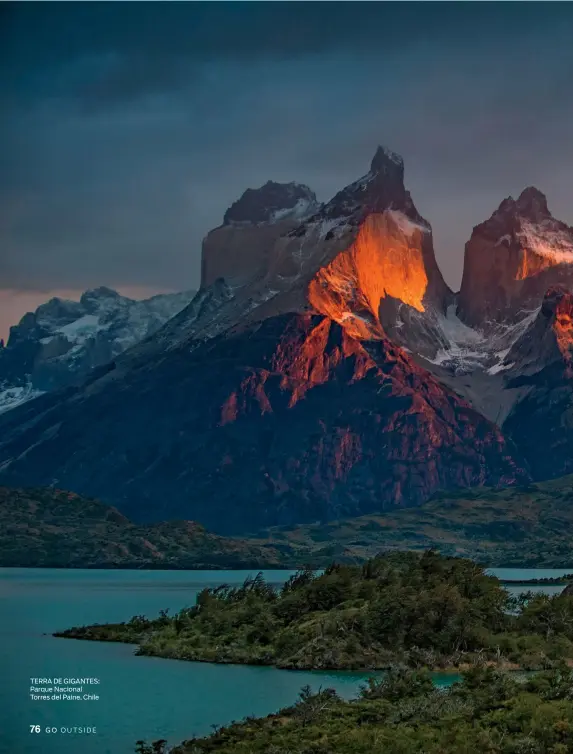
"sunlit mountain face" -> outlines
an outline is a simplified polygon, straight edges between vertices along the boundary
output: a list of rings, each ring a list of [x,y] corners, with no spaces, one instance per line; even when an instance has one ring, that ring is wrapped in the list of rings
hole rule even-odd
[[[193,301],[154,334],[115,359],[70,396],[53,394],[6,414],[0,449],[3,479],[12,483],[56,484],[114,502],[127,514],[142,521],[186,517],[223,532],[251,531],[265,525],[314,521],[420,504],[439,489],[485,484],[502,485],[528,481],[532,473],[518,446],[478,405],[484,394],[506,395],[505,370],[491,371],[492,353],[461,373],[442,352],[460,353],[464,339],[483,343],[485,332],[462,322],[457,313],[458,299],[444,282],[435,258],[430,224],[420,216],[404,185],[404,161],[387,148],[378,148],[367,173],[320,206],[308,188],[298,184],[266,184],[245,194],[204,241],[202,285]],[[480,391],[477,386],[489,379],[496,384]],[[508,389],[514,403],[521,391]]]

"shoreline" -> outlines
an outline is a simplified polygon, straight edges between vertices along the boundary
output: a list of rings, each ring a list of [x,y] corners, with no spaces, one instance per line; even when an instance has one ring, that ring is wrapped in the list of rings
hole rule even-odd
[[[517,611],[517,598],[507,590],[512,585],[546,585],[567,583],[568,572],[559,577],[503,582],[469,560],[445,557],[431,551],[421,555],[410,552],[381,555],[358,567],[333,564],[319,573],[309,568],[295,573],[279,588],[260,573],[247,576],[242,584],[205,587],[196,595],[195,604],[169,616],[169,609],[161,610],[153,620],[138,614],[125,621],[73,626],[53,633],[53,637],[136,645],[135,655],[225,665],[265,666],[288,670],[321,671],[382,672],[397,666],[436,673],[459,673],[479,665],[504,671],[532,671],[552,666],[555,660],[573,658],[573,638],[562,633],[548,634],[537,618],[538,602],[546,597],[529,595]],[[551,605],[564,598],[556,594],[547,604]]]
[[[129,570],[154,572],[159,571],[169,572],[178,571],[229,571],[260,570],[295,571],[305,567],[305,564],[291,565],[264,564],[255,562],[242,565],[229,567],[224,565],[210,564],[160,566],[147,563],[141,566],[136,563],[126,564],[92,564],[70,565],[54,564],[32,565],[7,565],[0,563],[0,569],[31,570],[68,570],[72,571],[85,570],[103,570],[118,571]],[[566,585],[573,580],[573,571],[569,571],[561,577],[541,577],[537,579],[503,579],[496,577],[501,583],[511,585]],[[511,568],[517,570],[560,570],[560,567],[539,565],[513,565],[509,566],[478,563],[484,570],[495,570]],[[361,565],[369,559],[355,563],[341,563],[341,565]],[[317,566],[313,569],[317,571],[324,570],[325,566]],[[410,552],[419,552],[415,549]]]

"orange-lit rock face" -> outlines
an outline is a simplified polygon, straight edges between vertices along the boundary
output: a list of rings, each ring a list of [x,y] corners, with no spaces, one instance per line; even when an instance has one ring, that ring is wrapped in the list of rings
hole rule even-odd
[[[291,393],[289,407],[294,406],[312,387],[325,383],[331,376],[335,368],[345,359],[352,359],[352,364],[349,382],[361,379],[371,369],[375,368],[375,364],[363,348],[344,331],[342,335],[341,344],[329,345],[329,338],[333,324],[330,320],[325,318],[317,326],[312,329],[304,340],[294,339],[280,342],[272,359],[272,370],[282,375],[281,380],[281,388]]]
[[[331,262],[316,273],[308,288],[308,300],[314,309],[340,323],[351,336],[359,339],[380,338],[384,333],[379,317],[380,301],[388,295],[420,311],[424,311],[424,298],[428,285],[428,278],[423,259],[422,246],[426,229],[410,221],[402,214],[389,211],[380,214],[371,214],[364,221],[355,240],[348,249],[338,254]]]
[[[239,389],[231,393],[221,408],[220,425],[224,425],[233,422],[241,415],[256,406],[261,414],[272,412],[271,401],[267,395],[265,387],[270,378],[278,379],[280,390],[288,395],[288,407],[291,408],[302,399],[309,390],[328,381],[338,366],[346,359],[348,363],[347,380],[349,384],[364,377],[372,369],[376,369],[376,365],[360,344],[343,331],[340,342],[330,340],[333,322],[326,317],[314,326],[311,315],[301,315],[297,322],[297,328],[290,331],[279,341],[270,359],[269,368],[250,372],[241,382]]]
[[[297,505],[310,510],[305,515],[313,521],[315,505],[326,506],[326,517],[349,515],[352,510],[383,510],[386,506],[409,505],[426,498],[439,488],[489,483],[491,462],[497,479],[509,482],[526,473],[514,463],[498,428],[486,421],[385,338],[365,343],[352,338],[346,330],[329,318],[306,314],[289,314],[269,320],[254,329],[255,337],[239,333],[242,348],[223,342],[213,347],[214,365],[224,365],[221,378],[228,387],[219,393],[222,399],[213,419],[218,423],[213,447],[221,460],[217,462],[219,484],[226,483],[233,492],[248,483],[252,500],[275,501],[283,513]],[[235,371],[228,367],[239,354],[241,368]],[[242,476],[244,463],[249,463],[248,481]]]

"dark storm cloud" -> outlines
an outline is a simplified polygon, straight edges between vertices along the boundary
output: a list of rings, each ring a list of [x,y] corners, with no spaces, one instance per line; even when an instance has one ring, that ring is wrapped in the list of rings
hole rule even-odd
[[[5,116],[2,126],[0,188],[1,286],[16,289],[79,288],[100,284],[182,288],[197,284],[201,238],[243,189],[272,179],[307,181],[323,199],[365,171],[377,143],[383,142],[405,155],[407,180],[419,209],[434,225],[438,257],[450,282],[459,281],[463,248],[472,226],[489,215],[503,197],[533,183],[547,192],[554,214],[573,222],[572,141],[573,5],[534,3],[399,3],[85,3],[23,4],[4,6],[0,44],[0,87]]]
[[[570,23],[572,11],[541,3],[499,3],[494,10],[486,4],[426,3],[291,2],[219,3],[36,3],[8,4],[3,14],[3,51],[5,81],[17,96],[35,96],[41,90],[70,95],[93,106],[126,99],[183,85],[192,65],[223,61],[247,63],[269,60],[291,59],[333,53],[364,55],[374,52],[382,56],[432,40],[437,47],[443,43],[463,49],[469,44],[479,46],[485,34],[488,42],[501,42],[529,28],[553,28],[567,16]]]

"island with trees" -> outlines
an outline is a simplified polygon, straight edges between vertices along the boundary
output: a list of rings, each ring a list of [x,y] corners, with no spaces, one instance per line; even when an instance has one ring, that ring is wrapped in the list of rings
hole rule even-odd
[[[193,661],[266,665],[292,669],[386,669],[395,665],[436,671],[463,670],[479,662],[496,668],[534,670],[550,668],[558,662],[573,660],[573,597],[567,594],[552,595],[526,593],[517,598],[509,595],[500,581],[471,560],[443,556],[431,550],[423,553],[407,552],[382,554],[360,565],[333,564],[320,574],[306,568],[297,572],[281,587],[272,586],[259,573],[235,588],[225,585],[200,591],[194,604],[173,615],[164,610],[158,617],[134,616],[128,622],[70,628],[54,634],[61,637],[137,644],[136,654]]]

